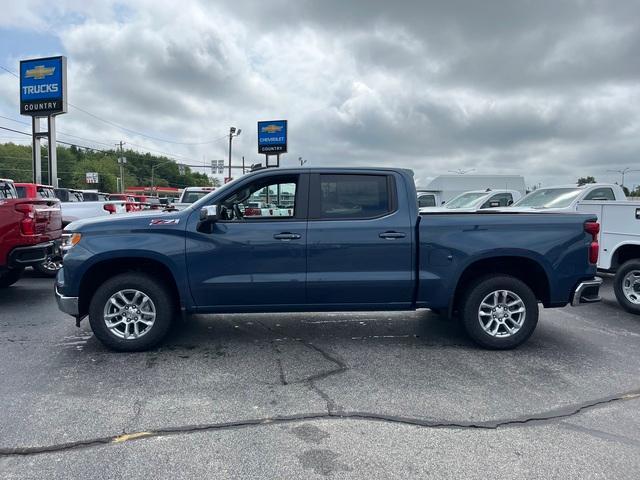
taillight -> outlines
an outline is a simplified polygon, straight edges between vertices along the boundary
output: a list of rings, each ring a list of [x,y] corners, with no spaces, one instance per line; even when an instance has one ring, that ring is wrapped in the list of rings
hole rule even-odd
[[[597,264],[599,255],[599,249],[598,236],[600,229],[600,223],[593,221],[589,221],[584,224],[584,231],[592,235],[592,240],[589,247],[589,262],[592,264]]]
[[[23,218],[20,222],[20,226],[22,234],[27,235],[36,235],[35,226],[35,207],[31,204],[25,203],[15,205],[15,210],[23,214]]]
[[[115,214],[117,212],[115,204],[105,204],[103,207],[103,209],[111,214]]]

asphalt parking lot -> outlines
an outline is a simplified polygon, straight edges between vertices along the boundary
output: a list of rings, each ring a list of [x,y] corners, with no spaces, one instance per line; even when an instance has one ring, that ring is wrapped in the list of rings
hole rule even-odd
[[[72,319],[56,310],[51,280],[30,275],[0,293],[0,378],[0,478],[337,478],[637,478],[640,459],[640,318],[623,312],[616,303],[608,280],[604,288],[604,302],[594,306],[542,311],[538,330],[527,344],[512,352],[483,351],[468,343],[458,326],[427,311],[413,313],[202,315],[176,325],[169,341],[155,351],[134,354],[109,352],[93,338],[86,320],[77,330]]]

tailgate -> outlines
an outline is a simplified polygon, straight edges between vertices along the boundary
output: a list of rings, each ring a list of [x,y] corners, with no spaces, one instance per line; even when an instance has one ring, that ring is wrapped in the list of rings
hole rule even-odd
[[[19,202],[33,205],[33,217],[35,224],[35,234],[47,237],[42,240],[54,239],[60,236],[62,228],[62,218],[60,204],[59,200],[35,199],[29,199],[24,202]]]

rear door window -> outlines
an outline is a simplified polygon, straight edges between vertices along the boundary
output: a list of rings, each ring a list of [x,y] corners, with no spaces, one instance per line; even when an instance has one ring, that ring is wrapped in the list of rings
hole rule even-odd
[[[331,174],[319,174],[320,186],[317,217],[323,219],[362,219],[380,217],[393,211],[392,207],[390,187],[392,181],[391,177],[384,175]]]
[[[614,201],[615,197],[614,193],[612,189],[608,187],[600,187],[602,188],[597,188],[588,193],[585,197],[585,200],[601,200]]]

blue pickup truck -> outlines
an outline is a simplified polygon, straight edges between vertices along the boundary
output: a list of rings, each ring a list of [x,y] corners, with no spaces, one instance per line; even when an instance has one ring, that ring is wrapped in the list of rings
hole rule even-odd
[[[214,191],[182,211],[142,213],[74,222],[66,227],[63,266],[56,279],[55,292],[59,308],[79,320],[88,315],[94,335],[111,349],[134,352],[156,346],[166,335],[173,320],[187,317],[189,313],[344,311],[431,309],[448,316],[458,316],[471,339],[481,346],[493,349],[515,348],[532,335],[538,320],[538,303],[550,308],[598,301],[600,280],[596,275],[598,223],[593,215],[522,213],[449,213],[419,214],[412,171],[401,169],[325,169],[264,169],[248,174]]]

